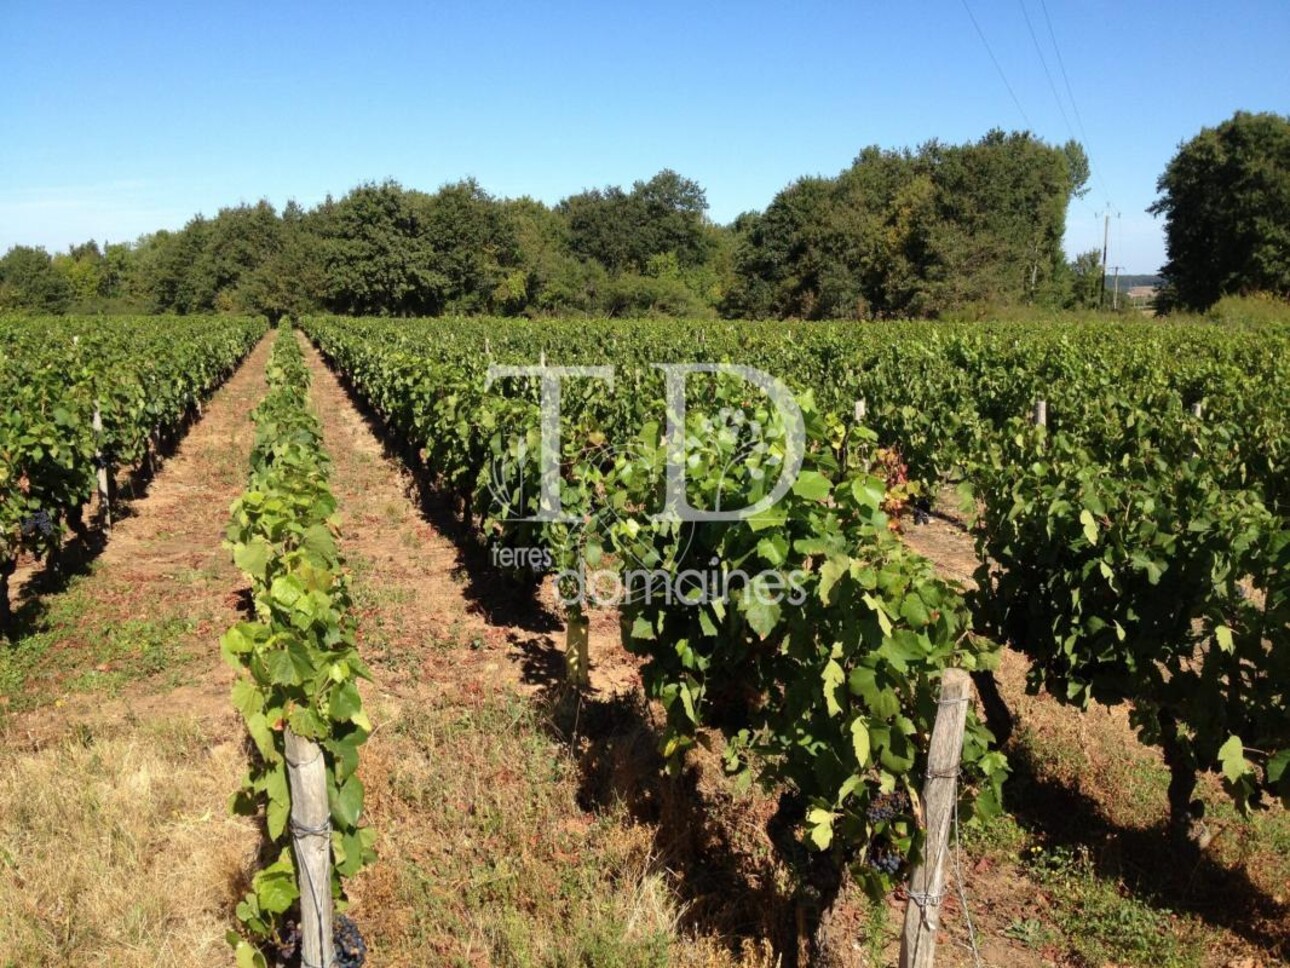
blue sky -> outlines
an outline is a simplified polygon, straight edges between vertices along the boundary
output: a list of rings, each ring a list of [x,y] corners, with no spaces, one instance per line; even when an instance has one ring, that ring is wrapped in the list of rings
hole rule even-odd
[[[0,20],[5,81],[0,87],[0,251],[21,242],[56,250],[86,238],[119,241],[242,201],[314,202],[365,181],[390,177],[424,190],[471,174],[495,195],[530,195],[551,202],[587,186],[626,184],[670,166],[704,185],[715,221],[766,205],[780,188],[804,174],[836,174],[868,143],[891,147],[974,139],[993,126],[1031,129],[1051,141],[1086,140],[1096,173],[1091,193],[1069,211],[1067,249],[1073,253],[1101,245],[1100,211],[1112,206],[1111,261],[1131,272],[1153,271],[1164,258],[1160,224],[1143,211],[1155,197],[1155,181],[1180,141],[1242,109],[1290,113],[1290,0],[1119,0],[932,0],[831,3],[388,3],[120,4],[2,0]],[[1068,118],[1060,113],[1022,10],[1026,11]],[[1015,103],[968,15],[970,8],[1017,99]],[[1076,101],[1072,108],[1053,44],[1054,36]]]

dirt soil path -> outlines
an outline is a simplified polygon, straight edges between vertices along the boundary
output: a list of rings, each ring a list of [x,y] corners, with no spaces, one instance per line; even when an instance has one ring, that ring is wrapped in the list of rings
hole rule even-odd
[[[510,586],[472,558],[468,541],[457,543],[447,535],[460,527],[447,511],[424,505],[407,466],[387,450],[375,421],[360,411],[313,346],[303,343],[313,378],[311,397],[323,427],[324,446],[333,461],[332,488],[338,502],[343,547],[348,561],[366,586],[377,590],[376,601],[359,602],[359,637],[365,656],[383,669],[382,686],[392,694],[431,696],[445,689],[469,688],[486,678],[505,681],[527,695],[555,684],[563,675],[564,623],[553,607],[549,584],[530,596]],[[590,642],[592,694],[604,696],[640,688],[636,664],[620,650],[616,613],[603,611],[592,613]]]

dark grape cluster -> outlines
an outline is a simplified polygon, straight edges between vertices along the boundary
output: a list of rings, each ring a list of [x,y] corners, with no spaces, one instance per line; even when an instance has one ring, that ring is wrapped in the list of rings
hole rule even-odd
[[[339,915],[336,920],[334,932],[336,951],[336,968],[360,968],[364,964],[367,952],[366,945],[354,921],[345,915]]]
[[[296,922],[292,920],[287,922],[280,931],[276,942],[275,963],[280,966],[294,963],[298,957],[300,938],[299,928]]]
[[[367,951],[366,945],[355,923],[346,915],[339,915],[334,919],[333,936],[335,948],[335,957],[332,968],[360,968],[365,962]],[[279,933],[279,939],[276,945],[275,962],[278,966],[293,966],[300,964],[300,933],[298,923],[289,919]]]
[[[894,875],[899,871],[904,862],[904,857],[895,849],[888,846],[875,843],[870,846],[866,856],[866,863],[871,867],[885,874]]]
[[[910,801],[907,793],[903,790],[896,790],[889,793],[881,794],[871,800],[867,810],[867,818],[873,824],[888,822],[896,817],[909,811],[910,807]]]
[[[114,445],[108,443],[104,443],[101,450],[94,456],[93,463],[96,469],[105,469],[110,470],[121,463],[116,453],[116,449]]]
[[[930,522],[930,502],[925,498],[919,498],[914,502],[913,513],[914,523],[917,525],[924,525]]]
[[[29,539],[35,537],[50,538],[55,532],[54,524],[48,512],[42,509],[21,522],[21,534],[23,538]]]

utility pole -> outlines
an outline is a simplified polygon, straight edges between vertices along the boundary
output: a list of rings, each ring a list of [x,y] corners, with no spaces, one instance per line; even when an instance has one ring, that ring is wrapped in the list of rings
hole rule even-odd
[[[1109,223],[1110,211],[1108,210],[1104,217],[1104,243],[1102,257],[1102,261],[1101,284],[1099,296],[1099,309],[1103,308],[1105,301],[1107,266],[1109,250]]]
[[[1120,270],[1124,267],[1118,266],[1113,267],[1114,273],[1113,310],[1118,310],[1119,278]]]

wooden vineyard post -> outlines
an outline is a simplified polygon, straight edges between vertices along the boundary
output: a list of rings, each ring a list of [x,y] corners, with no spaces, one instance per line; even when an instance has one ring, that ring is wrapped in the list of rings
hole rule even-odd
[[[284,730],[285,752],[291,803],[290,823],[300,897],[301,968],[332,968],[334,963],[333,906],[331,875],[331,826],[326,781],[326,768],[321,747],[311,740],[297,736],[289,726]]]
[[[956,818],[957,783],[971,686],[970,674],[960,668],[945,669],[930,746],[927,773],[922,795],[926,834],[921,860],[911,873],[899,962],[900,968],[932,968],[935,956],[936,936],[939,927],[941,904],[945,891],[945,863],[952,826]]]
[[[575,687],[582,688],[589,685],[589,619],[579,610],[571,609],[568,616],[566,635],[566,663],[569,683]]]
[[[1203,404],[1198,401],[1191,405],[1191,414],[1198,419],[1203,417]]]
[[[103,527],[105,531],[110,531],[112,523],[108,475],[108,469],[102,453],[102,446],[103,426],[99,402],[96,399],[92,417],[92,429],[95,440],[95,460],[98,495],[102,513]]]
[[[1047,401],[1042,398],[1036,398],[1034,405],[1032,419],[1033,424],[1037,427],[1047,428],[1048,416],[1048,412]],[[1046,438],[1039,440],[1038,447],[1042,452],[1046,446]]]
[[[1033,423],[1037,426],[1047,427],[1047,401],[1041,398],[1035,401],[1033,413]]]
[[[855,401],[854,406],[854,418],[856,422],[861,422],[867,417],[867,403],[866,398],[862,397]]]

